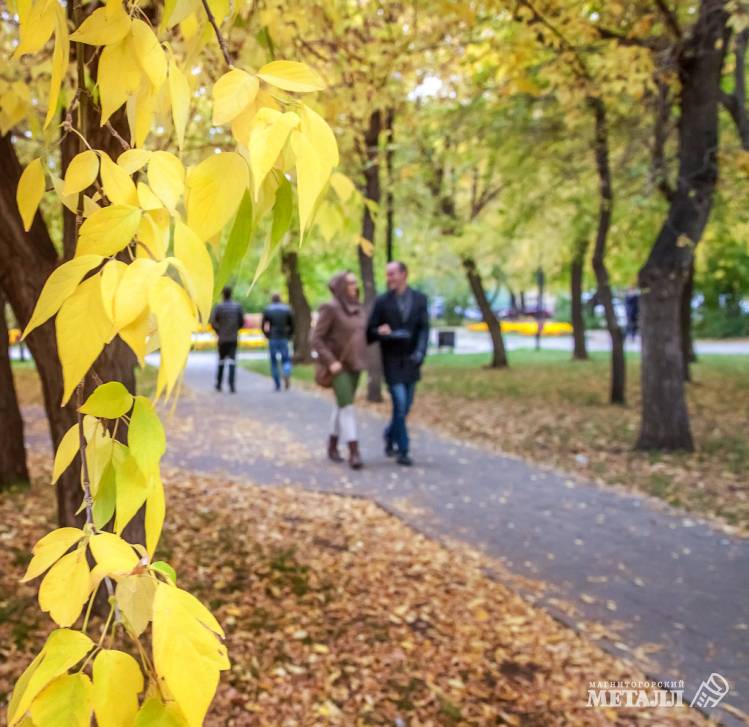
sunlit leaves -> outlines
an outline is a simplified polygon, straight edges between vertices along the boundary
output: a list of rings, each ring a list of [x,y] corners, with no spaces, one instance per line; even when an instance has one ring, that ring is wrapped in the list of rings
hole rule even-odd
[[[131,20],[121,3],[117,2],[95,10],[90,14],[70,37],[70,40],[96,46],[113,44],[123,39],[130,32]]]
[[[158,198],[170,212],[174,213],[177,203],[183,192],[184,188],[185,169],[181,161],[172,153],[161,151],[156,151],[151,156],[148,163],[148,180],[151,189]]]
[[[318,91],[325,89],[325,84],[319,74],[304,63],[290,61],[278,60],[264,65],[258,72],[257,76],[267,83],[283,90],[302,93]]]
[[[280,113],[269,109],[264,109],[258,116],[258,121],[251,133],[249,141],[250,165],[253,181],[253,194],[257,200],[261,186],[278,158],[292,130],[299,126],[299,116],[293,112]]]
[[[26,231],[30,229],[32,223],[45,189],[45,175],[41,160],[37,158],[28,164],[21,175],[17,188],[16,199],[18,208]]]
[[[86,558],[86,549],[79,547],[72,552],[65,555],[52,566],[41,583],[38,596],[40,608],[44,611],[49,613],[51,618],[61,627],[71,626],[78,618],[85,603],[89,597],[91,586],[90,573]]]
[[[213,88],[213,124],[218,125],[228,123],[238,116],[256,97],[259,87],[259,82],[257,78],[240,69],[232,69],[216,81]]]
[[[63,303],[72,295],[85,275],[103,260],[102,255],[82,255],[63,264],[54,270],[47,280],[37,302],[31,318],[24,331],[23,336],[27,336],[37,327],[41,325],[58,312]]]
[[[116,574],[129,573],[137,564],[139,559],[130,545],[115,533],[101,532],[89,538],[89,546],[98,566],[100,571],[109,574]]]
[[[59,629],[51,632],[39,655],[33,660],[16,683],[8,708],[8,726],[14,727],[23,717],[38,694],[52,681],[83,659],[93,646],[93,642],[83,633],[66,629]]]
[[[32,550],[33,555],[22,581],[27,581],[37,577],[45,571],[67,552],[70,548],[84,537],[83,531],[79,528],[63,527],[49,533],[37,542]]]
[[[187,204],[187,224],[198,236],[201,240],[207,240],[220,231],[235,214],[249,181],[249,173],[246,162],[238,153],[224,152],[209,157],[188,172],[186,183],[188,189]]]
[[[34,726],[40,727],[51,727],[64,724],[68,727],[89,727],[93,708],[92,699],[92,686],[89,677],[82,673],[62,675],[50,683],[38,696],[32,703],[30,711]]]
[[[177,219],[175,224],[174,245],[174,255],[183,263],[192,283],[195,294],[195,300],[202,320],[208,323],[213,296],[213,268],[211,259],[205,245],[189,227]]]
[[[120,166],[112,161],[106,153],[101,152],[100,169],[102,184],[105,194],[112,203],[116,205],[125,205],[132,206],[138,203],[136,188],[129,174]]]
[[[133,407],[133,397],[127,390],[123,384],[118,381],[111,381],[99,385],[89,396],[78,411],[101,418],[113,419],[123,416]]]
[[[69,163],[64,176],[64,194],[69,195],[75,194],[86,189],[93,184],[99,170],[99,159],[96,153],[91,150],[87,150],[76,155]]]
[[[100,275],[85,280],[62,305],[56,318],[56,336],[63,373],[64,390],[62,402],[67,402],[73,391],[95,360],[110,337],[111,325],[104,309],[101,296]],[[80,335],[83,330],[87,335]]]
[[[93,704],[98,727],[131,727],[139,708],[138,695],[144,688],[143,676],[139,666],[135,659],[125,652],[109,649],[104,649],[98,653],[93,663]]]
[[[53,465],[52,484],[56,483],[59,478],[72,462],[80,447],[80,439],[78,430],[78,426],[73,424],[66,432],[61,440],[56,452]]]
[[[186,77],[182,72],[175,60],[171,58],[168,64],[168,77],[172,116],[179,149],[183,149],[185,132],[189,116],[190,96],[190,87]]]
[[[142,212],[138,207],[124,204],[114,204],[95,211],[86,219],[80,229],[76,252],[76,256],[91,254],[97,254],[105,256],[113,255],[119,252],[131,242],[139,225]]]
[[[159,476],[157,476],[146,501],[145,525],[146,535],[146,549],[152,558],[161,536],[165,514],[165,498],[163,485]]]
[[[157,587],[153,610],[153,640],[154,664],[159,675],[163,679],[186,717],[190,727],[200,727],[218,683],[219,671],[230,667],[225,648],[218,637],[223,635],[221,628],[209,611],[196,599],[188,593],[174,586],[161,583]]]
[[[55,43],[52,60],[52,70],[48,105],[44,125],[45,130],[56,114],[63,80],[68,67],[69,59],[69,46],[67,20],[64,8],[59,3],[54,2],[55,20]]]
[[[234,219],[219,266],[214,285],[214,294],[218,294],[245,257],[251,241],[254,227],[252,195],[246,190]]]
[[[148,494],[148,483],[144,474],[140,469],[130,450],[125,450],[121,457],[115,458],[114,464],[116,488],[115,533],[119,534],[135,515],[145,501]]]
[[[132,21],[131,32],[131,41],[134,52],[141,69],[155,88],[160,88],[166,79],[167,71],[167,61],[164,51],[152,29],[142,20],[135,17]]]

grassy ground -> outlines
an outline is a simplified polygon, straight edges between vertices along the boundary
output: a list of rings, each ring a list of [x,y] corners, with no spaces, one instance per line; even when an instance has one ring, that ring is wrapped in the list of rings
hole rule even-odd
[[[704,356],[692,367],[693,381],[688,387],[688,401],[696,447],[695,453],[641,453],[632,451],[639,425],[639,355],[629,355],[627,362],[627,406],[608,405],[609,361],[606,353],[594,353],[588,362],[572,362],[567,352],[522,350],[511,352],[509,370],[487,370],[488,355],[435,354],[428,358],[412,418],[483,445],[607,484],[638,490],[701,514],[719,517],[727,523],[749,531],[749,371],[749,356]],[[312,367],[297,367],[293,377],[300,381],[312,381]],[[265,360],[245,362],[248,369],[267,374],[269,366]]]

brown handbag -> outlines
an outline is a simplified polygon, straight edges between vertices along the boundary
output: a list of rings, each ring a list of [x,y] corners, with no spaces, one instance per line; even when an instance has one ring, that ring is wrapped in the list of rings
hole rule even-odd
[[[323,388],[332,388],[334,376],[327,365],[324,364],[318,357],[315,361],[315,373],[314,378],[316,383]],[[342,361],[348,352],[351,343],[351,339],[349,339],[338,358],[338,360]]]

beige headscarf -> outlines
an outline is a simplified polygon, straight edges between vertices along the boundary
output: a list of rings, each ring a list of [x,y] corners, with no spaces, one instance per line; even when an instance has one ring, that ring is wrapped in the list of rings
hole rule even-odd
[[[333,296],[348,315],[355,315],[361,312],[362,308],[362,303],[358,299],[352,299],[347,296],[347,286],[346,277],[352,272],[347,270],[337,274],[330,279],[328,286]]]

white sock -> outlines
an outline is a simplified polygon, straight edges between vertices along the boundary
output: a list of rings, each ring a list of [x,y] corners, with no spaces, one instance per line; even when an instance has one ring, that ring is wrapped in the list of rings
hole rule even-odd
[[[341,410],[336,406],[331,413],[331,416],[329,425],[330,435],[338,438],[340,429],[339,424],[340,412]]]
[[[353,404],[340,408],[340,428],[342,437],[345,442],[357,441],[357,425],[354,406]]]

